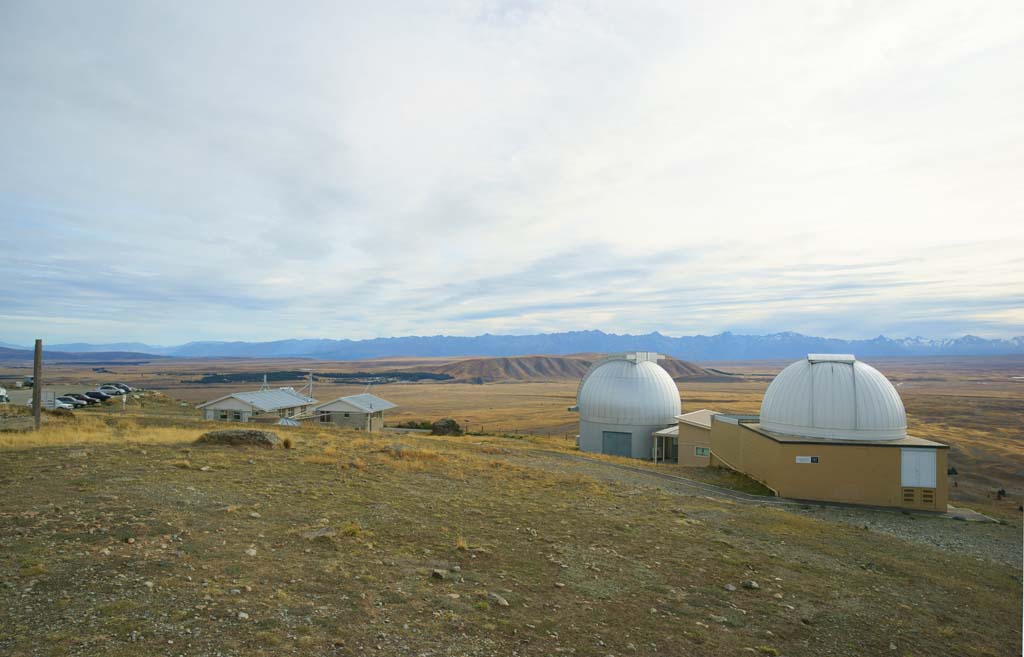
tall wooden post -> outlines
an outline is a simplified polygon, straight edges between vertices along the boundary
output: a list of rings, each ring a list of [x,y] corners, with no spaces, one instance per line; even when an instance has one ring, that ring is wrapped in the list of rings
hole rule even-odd
[[[32,394],[34,423],[35,430],[39,430],[41,423],[41,408],[42,404],[41,400],[42,378],[42,339],[35,339],[33,377],[33,390]]]

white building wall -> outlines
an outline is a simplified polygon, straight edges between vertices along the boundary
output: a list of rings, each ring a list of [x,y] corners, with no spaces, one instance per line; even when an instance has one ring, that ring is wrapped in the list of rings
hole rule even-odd
[[[580,421],[579,447],[581,451],[596,453],[603,453],[603,435],[605,431],[632,434],[631,447],[631,457],[639,459],[651,459],[654,444],[653,433],[672,425],[661,424],[653,425],[630,425],[610,424]]]

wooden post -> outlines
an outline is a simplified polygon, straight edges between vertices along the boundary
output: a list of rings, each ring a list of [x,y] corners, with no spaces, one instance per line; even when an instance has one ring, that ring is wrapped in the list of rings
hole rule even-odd
[[[35,339],[33,375],[33,390],[32,394],[33,406],[34,428],[38,431],[41,425],[41,410],[42,364],[42,339]]]

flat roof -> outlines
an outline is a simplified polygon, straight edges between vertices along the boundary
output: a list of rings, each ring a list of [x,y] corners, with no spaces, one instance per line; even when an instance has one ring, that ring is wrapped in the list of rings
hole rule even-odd
[[[859,440],[824,438],[812,438],[782,434],[762,429],[760,423],[743,423],[743,426],[780,443],[795,444],[809,444],[843,446],[897,447],[911,447],[948,448],[948,445],[923,438],[908,436],[903,438],[888,440]]]
[[[737,424],[742,423],[746,424],[751,423],[755,423],[759,421],[759,415],[728,414],[724,413],[718,413],[712,416],[713,421],[723,422],[731,424]]]

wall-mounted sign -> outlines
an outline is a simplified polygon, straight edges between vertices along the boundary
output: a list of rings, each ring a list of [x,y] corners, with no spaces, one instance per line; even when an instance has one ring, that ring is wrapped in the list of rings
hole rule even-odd
[[[819,463],[819,457],[815,456],[796,456],[795,459],[797,464],[802,464],[811,463],[815,464]]]

